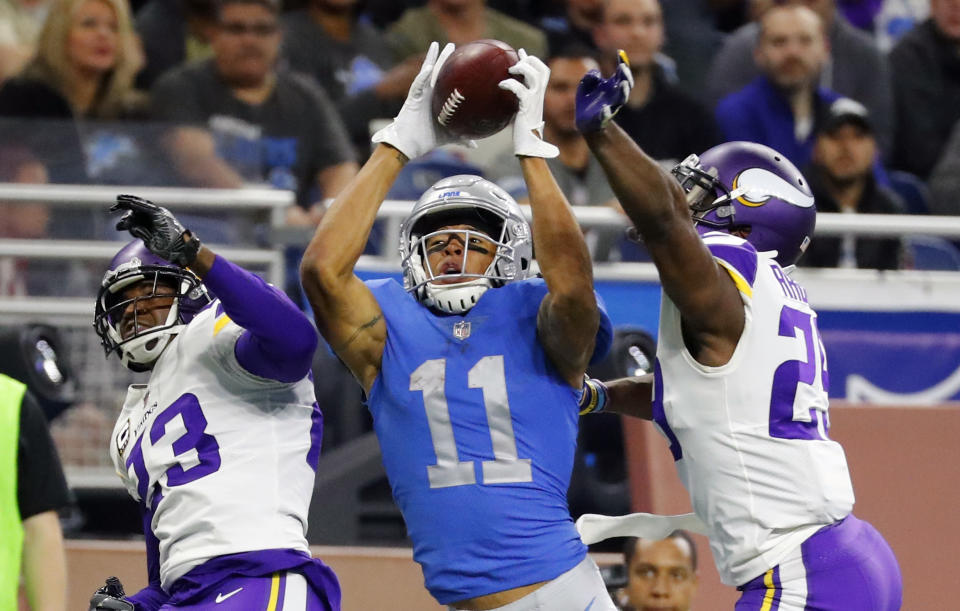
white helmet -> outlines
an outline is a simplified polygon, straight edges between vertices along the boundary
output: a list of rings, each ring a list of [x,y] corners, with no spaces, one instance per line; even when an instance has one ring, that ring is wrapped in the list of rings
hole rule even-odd
[[[475,175],[459,175],[442,179],[429,188],[420,198],[400,227],[400,250],[405,290],[413,292],[420,303],[446,313],[463,314],[475,305],[486,289],[526,278],[529,274],[533,248],[530,228],[515,200],[505,191],[493,183]],[[468,236],[472,233],[482,234],[496,244],[496,252],[493,260],[483,274],[457,273],[434,275],[427,264],[426,238],[437,234],[440,227],[458,224],[471,224],[479,230],[461,230]],[[437,280],[447,280],[458,277],[465,281],[451,284],[437,284]],[[465,251],[464,269],[467,255],[469,251]]]

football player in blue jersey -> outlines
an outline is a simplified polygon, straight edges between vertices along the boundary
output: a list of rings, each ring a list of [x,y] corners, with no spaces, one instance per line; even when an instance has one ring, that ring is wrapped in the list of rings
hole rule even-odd
[[[300,273],[320,331],[364,388],[392,491],[401,510],[430,594],[452,609],[590,611],[614,609],[599,572],[575,530],[566,502],[577,437],[579,403],[586,366],[608,351],[612,328],[592,289],[592,266],[582,234],[544,159],[557,155],[557,149],[540,138],[542,107],[549,71],[540,60],[522,52],[511,72],[523,78],[500,83],[520,99],[513,127],[514,148],[529,188],[533,218],[532,232],[515,201],[501,188],[475,175],[444,178],[425,192],[401,226],[403,286],[393,280],[361,281],[353,272],[383,199],[406,162],[449,140],[429,112],[433,80],[454,46],[432,44],[398,117],[372,138],[380,143],[358,175],[332,202],[305,254]],[[543,278],[530,277],[534,245]]]
[[[829,437],[828,365],[817,327],[817,317],[802,286],[789,275],[812,236],[816,213],[813,196],[804,177],[786,158],[767,147],[749,142],[729,142],[689,157],[668,173],[638,148],[610,118],[624,102],[633,83],[624,55],[616,74],[606,80],[596,71],[583,77],[577,93],[577,122],[657,267],[663,287],[657,353],[652,375],[604,383],[592,379],[587,385],[595,411],[606,410],[652,419],[668,441],[680,476],[711,547],[722,581],[742,591],[736,610],[891,611],[901,608],[902,578],[890,546],[874,527],[851,514],[854,496],[843,448]],[[610,523],[588,517],[580,525],[586,541],[596,540],[587,531]],[[649,514],[634,514],[633,526],[650,524]]]
[[[120,195],[111,211],[124,213],[117,226],[138,238],[123,247],[111,261],[97,298],[94,325],[109,358],[113,354],[130,370],[150,373],[145,383],[131,384],[110,440],[110,458],[128,493],[140,503],[147,553],[148,586],[128,597],[113,577],[90,600],[90,610],[149,611],[175,609],[272,609],[292,611],[337,611],[340,607],[340,586],[332,570],[311,555],[306,538],[308,509],[315,479],[323,422],[309,374],[318,339],[311,322],[284,293],[208,249],[166,209],[136,196]]]

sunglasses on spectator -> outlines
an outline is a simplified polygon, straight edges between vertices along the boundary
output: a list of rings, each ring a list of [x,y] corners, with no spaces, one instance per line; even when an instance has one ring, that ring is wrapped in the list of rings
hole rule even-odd
[[[268,37],[274,34],[278,31],[279,27],[277,23],[268,23],[264,22],[256,23],[230,22],[221,22],[220,27],[225,33],[236,36],[241,36],[245,34],[252,34],[258,37]]]

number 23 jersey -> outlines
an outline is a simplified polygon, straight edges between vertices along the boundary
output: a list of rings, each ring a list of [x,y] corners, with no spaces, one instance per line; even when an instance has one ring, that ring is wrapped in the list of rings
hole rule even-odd
[[[715,368],[699,364],[686,349],[682,336],[680,312],[665,294],[662,299],[654,386],[653,419],[668,440],[680,477],[690,495],[694,510],[708,526],[712,550],[723,582],[739,586],[777,564],[783,556],[823,526],[839,520],[851,512],[854,496],[843,448],[829,437],[827,364],[814,310],[809,306],[805,290],[792,280],[772,258],[758,253],[746,240],[714,231],[703,238],[716,261],[730,274],[739,289],[745,312],[744,329],[730,362]]]
[[[379,303],[388,327],[380,372],[371,389],[368,402],[394,497],[400,507],[414,548],[414,559],[421,564],[428,590],[444,604],[551,579],[580,563],[586,552],[570,516],[566,499],[577,441],[579,389],[572,388],[553,367],[537,336],[537,312],[548,289],[542,279],[530,279],[487,290],[470,311],[461,316],[438,316],[419,303],[394,280],[376,280],[367,283]],[[601,358],[609,350],[611,326],[603,310],[593,358]]]
[[[187,571],[213,557],[256,550],[293,549],[309,553],[305,536],[322,431],[322,418],[316,405],[313,386],[307,377],[289,384],[251,375],[238,363],[233,349],[244,330],[218,309],[218,301],[199,313],[168,346],[155,365],[147,385],[131,385],[111,440],[111,458],[129,493],[144,505],[150,529],[158,541],[161,585],[166,589]]]

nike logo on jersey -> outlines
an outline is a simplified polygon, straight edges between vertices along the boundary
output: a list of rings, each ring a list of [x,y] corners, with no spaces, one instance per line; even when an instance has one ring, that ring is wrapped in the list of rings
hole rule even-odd
[[[596,595],[590,602],[587,606],[584,611],[590,611],[590,610],[593,606],[593,605],[596,600]]]
[[[231,597],[239,592],[244,588],[240,587],[235,590],[228,593],[224,595],[223,593],[218,593],[217,598],[216,596],[215,602],[218,604]]]

